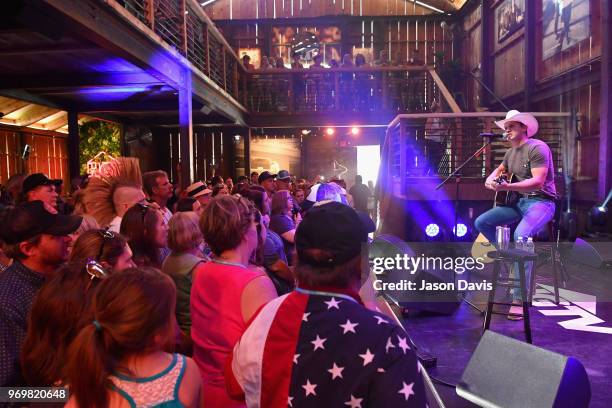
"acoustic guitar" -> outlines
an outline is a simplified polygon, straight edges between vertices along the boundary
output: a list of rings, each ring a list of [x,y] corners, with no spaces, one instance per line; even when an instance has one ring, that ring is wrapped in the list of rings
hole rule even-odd
[[[501,206],[512,206],[517,203],[519,198],[519,194],[515,191],[496,191],[494,201],[494,207]],[[503,173],[493,181],[499,184],[505,182],[510,184],[516,181],[514,174]]]

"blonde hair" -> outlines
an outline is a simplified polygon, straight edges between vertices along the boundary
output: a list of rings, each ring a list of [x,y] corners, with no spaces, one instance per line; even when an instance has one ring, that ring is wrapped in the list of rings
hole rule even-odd
[[[192,211],[175,213],[169,220],[168,245],[173,252],[178,253],[187,251],[197,247],[203,241],[203,236],[198,223],[198,217],[196,213]]]
[[[83,218],[81,223],[79,227],[73,234],[80,235],[90,230],[95,230],[100,229],[100,227],[98,223],[94,217],[86,214],[82,214],[81,217]]]

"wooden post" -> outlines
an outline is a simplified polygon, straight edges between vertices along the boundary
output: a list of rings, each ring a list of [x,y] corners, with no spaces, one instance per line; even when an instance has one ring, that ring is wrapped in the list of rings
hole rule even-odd
[[[244,137],[244,149],[245,171],[245,175],[250,178],[251,169],[250,166],[251,157],[250,153],[251,135],[251,128],[249,127]]]
[[[147,19],[149,23],[149,28],[150,26],[151,30],[155,31],[155,20],[154,5],[154,1],[151,0],[146,2],[146,12],[148,17]]]
[[[294,94],[295,96],[294,89],[294,74],[290,72],[289,76],[289,80],[288,99],[288,112],[289,114],[293,114],[295,106],[294,99]]]
[[[224,50],[222,46],[222,51],[221,49],[222,55],[223,77],[224,90],[227,92],[227,70],[226,53],[225,48]]]
[[[187,9],[186,4],[186,0],[180,0],[181,27],[182,43],[182,47],[184,55],[187,56],[188,52],[187,37],[187,15],[186,13]]]
[[[68,148],[69,170],[69,177],[71,179],[80,175],[80,153],[79,144],[80,140],[79,133],[78,114],[76,111],[70,110],[68,113]]]
[[[182,189],[187,188],[192,182],[194,173],[193,158],[193,134],[192,111],[192,90],[191,71],[187,68],[183,70],[183,78],[181,86],[179,89],[179,129],[181,166],[180,185]]]
[[[490,54],[491,52],[490,37],[493,33],[492,27],[491,10],[490,6],[491,4],[491,0],[481,0],[481,67],[482,81],[489,89],[493,89],[492,86],[493,80],[491,59]],[[490,96],[485,89],[481,87],[481,101],[482,106],[487,106]]]
[[[239,94],[238,89],[239,91],[238,82],[238,77],[239,79],[238,70],[238,63],[240,62],[235,62],[233,66],[232,83],[232,91],[236,100],[239,100]]]
[[[533,1],[525,1],[525,21],[524,26],[525,32],[524,39],[525,43],[524,60],[524,70],[525,76],[524,81],[524,111],[528,112],[531,111],[531,100],[533,91],[535,84],[536,48],[536,27],[538,23],[536,19],[536,10],[537,2]]]
[[[383,70],[382,72],[381,70],[382,80],[382,104],[383,110],[387,110],[389,106],[388,99],[388,76],[389,72],[385,70]]]
[[[612,24],[612,6],[609,1],[602,1],[602,55],[601,76],[600,109],[600,131],[599,160],[598,183],[598,197],[600,205],[606,197],[608,193],[612,188],[612,164],[610,159],[612,156],[612,107],[611,103],[612,83],[610,77],[612,74],[612,30],[609,25]],[[608,210],[612,209],[612,203],[608,203]]]

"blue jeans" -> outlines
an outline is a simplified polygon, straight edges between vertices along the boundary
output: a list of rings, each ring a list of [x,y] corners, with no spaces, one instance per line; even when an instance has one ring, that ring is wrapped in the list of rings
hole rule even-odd
[[[480,215],[475,221],[475,228],[484,235],[492,243],[496,242],[495,232],[498,225],[511,225],[518,222],[513,238],[515,242],[520,235],[525,239],[528,237],[533,237],[546,226],[549,221],[551,221],[555,213],[555,204],[553,201],[541,198],[529,198],[521,197],[515,207],[500,206],[496,207]],[[529,261],[526,265],[525,271],[526,277],[526,286],[529,290],[529,285],[532,268]],[[520,292],[519,288],[512,290],[513,300],[521,300]],[[515,264],[511,276],[517,276],[518,272],[518,268]]]

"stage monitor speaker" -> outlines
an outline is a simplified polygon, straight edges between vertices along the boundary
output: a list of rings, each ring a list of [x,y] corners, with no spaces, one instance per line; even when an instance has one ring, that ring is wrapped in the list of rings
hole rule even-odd
[[[595,268],[601,268],[604,264],[604,260],[595,248],[590,244],[582,239],[577,238],[569,253],[565,255],[566,259],[575,262]]]
[[[487,330],[480,341],[466,368],[456,389],[458,395],[482,407],[576,408],[588,407],[591,396],[591,387],[585,368],[578,360],[537,347]]]
[[[407,290],[383,291],[391,298],[401,307],[407,309],[447,315],[454,313],[460,303],[458,299],[458,293],[454,287],[446,291],[436,290],[427,291],[423,290]],[[414,250],[405,242],[393,235],[387,234],[381,234],[375,238],[369,246],[369,256],[370,262],[375,258],[394,258],[398,254],[412,257],[416,256]],[[415,283],[417,288],[421,287],[423,281],[434,284],[440,284],[454,282],[453,273],[421,270],[412,275],[403,270],[391,269],[376,277],[384,282],[399,282],[406,279]]]

